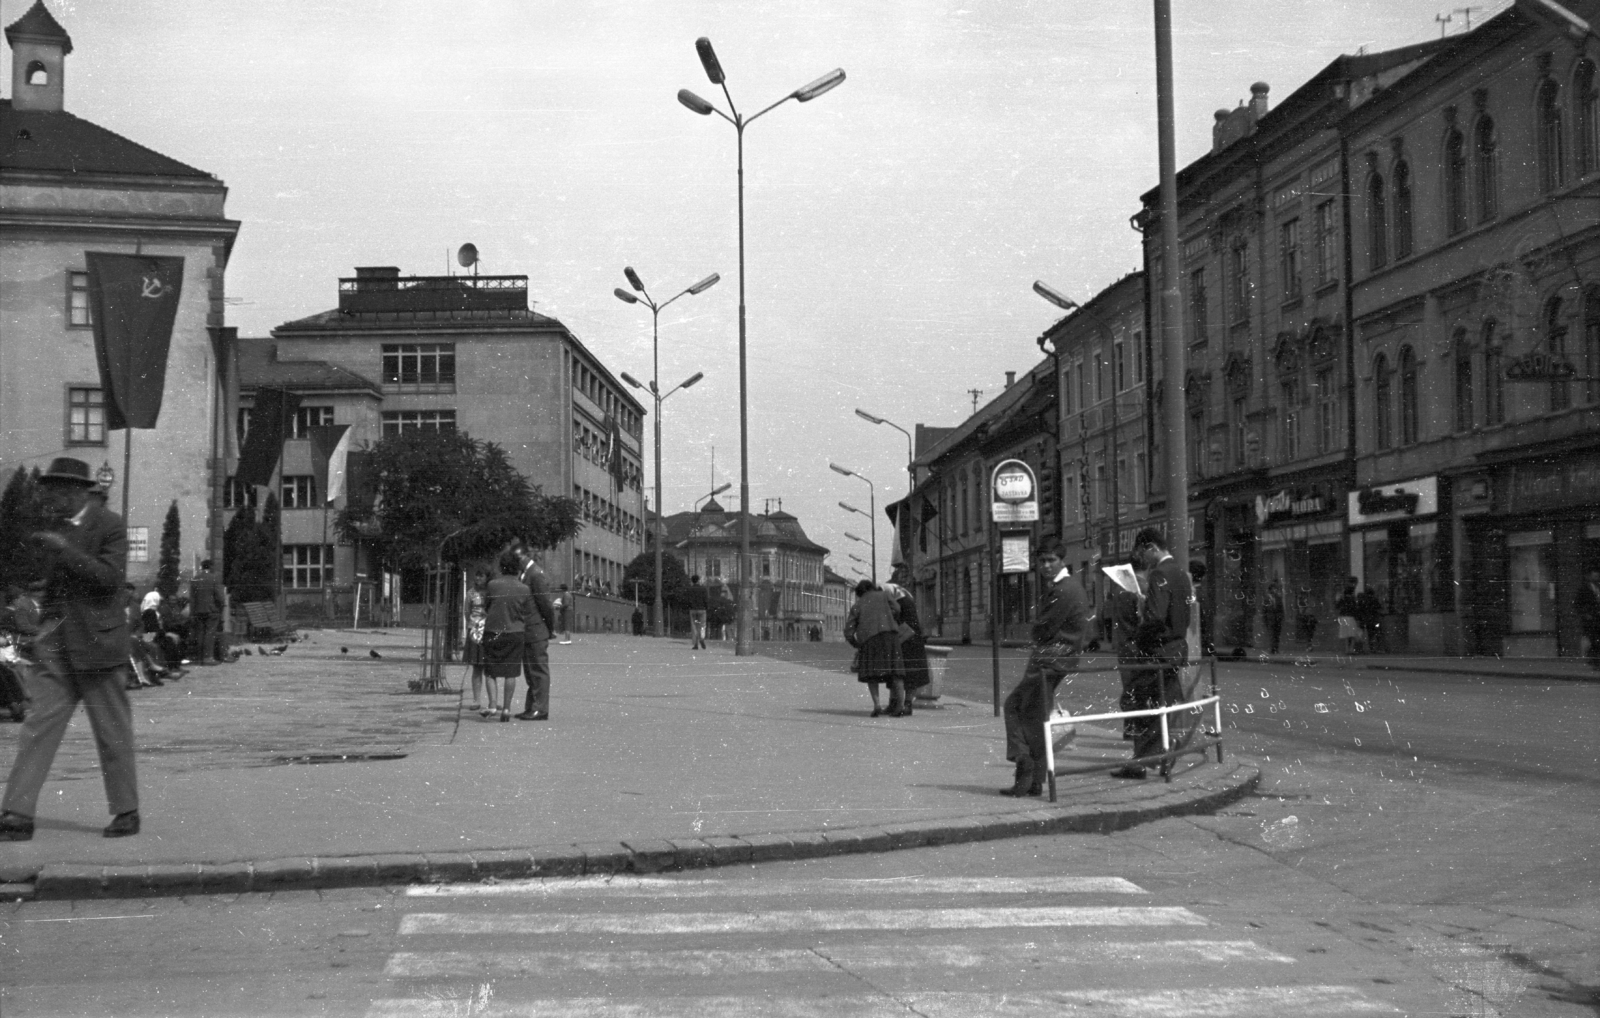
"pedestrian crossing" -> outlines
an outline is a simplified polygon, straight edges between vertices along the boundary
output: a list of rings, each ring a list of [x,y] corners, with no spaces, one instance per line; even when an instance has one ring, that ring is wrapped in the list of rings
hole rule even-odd
[[[1305,978],[1295,958],[1249,939],[1206,935],[1212,923],[1189,908],[1155,902],[1147,890],[1121,877],[1016,877],[774,880],[647,877],[554,879],[409,887],[397,928],[400,945],[383,967],[393,995],[371,1001],[367,1018],[880,1018],[976,1018],[1045,1016],[1263,1018],[1398,1014],[1397,1009],[1351,985]]]

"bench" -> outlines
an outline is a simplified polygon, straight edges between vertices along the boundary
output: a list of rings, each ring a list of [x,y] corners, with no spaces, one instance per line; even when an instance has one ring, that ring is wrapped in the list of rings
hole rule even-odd
[[[246,619],[246,638],[264,640],[277,639],[287,635],[292,631],[292,627],[287,624],[276,602],[249,602],[238,605]]]

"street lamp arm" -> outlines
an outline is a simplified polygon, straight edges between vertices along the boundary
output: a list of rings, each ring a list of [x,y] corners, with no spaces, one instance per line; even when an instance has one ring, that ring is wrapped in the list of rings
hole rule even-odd
[[[792,99],[796,98],[796,94],[792,93],[778,100],[767,107],[752,115],[742,120],[741,127],[747,126],[759,117]]]

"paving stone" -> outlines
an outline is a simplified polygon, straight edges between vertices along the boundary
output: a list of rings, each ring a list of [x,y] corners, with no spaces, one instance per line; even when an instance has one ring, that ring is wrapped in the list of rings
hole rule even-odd
[[[790,854],[791,846],[789,839],[785,835],[771,834],[753,834],[751,835],[739,835],[740,839],[750,845],[751,849],[750,861],[757,862],[793,858]]]
[[[579,842],[572,847],[584,857],[584,874],[603,875],[627,872],[632,864],[633,854],[619,842],[613,841]]]

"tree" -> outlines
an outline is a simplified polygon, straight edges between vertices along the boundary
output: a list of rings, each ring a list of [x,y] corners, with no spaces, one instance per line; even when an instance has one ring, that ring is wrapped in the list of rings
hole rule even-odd
[[[20,467],[15,470],[0,497],[0,583],[23,585],[39,574],[42,565],[37,548],[28,539],[28,535],[44,524],[35,477],[31,476],[26,468]]]
[[[246,506],[237,510],[224,535],[224,582],[235,602],[271,601],[275,595],[273,578],[275,547],[275,539],[257,519],[254,506]],[[276,510],[276,502],[269,495],[269,504]]]
[[[393,572],[405,567],[429,567],[440,557],[451,562],[490,557],[515,538],[545,549],[578,533],[579,504],[571,498],[546,495],[513,467],[501,446],[476,440],[462,432],[406,431],[383,439],[369,451],[368,474],[375,479],[374,502],[353,505],[338,513],[336,527],[343,540],[362,540],[374,553],[380,565]]]
[[[180,519],[177,501],[173,500],[165,517],[160,542],[157,579],[157,589],[164,599],[174,597],[179,590],[180,568]]]
[[[638,600],[643,605],[650,606],[654,604],[655,595],[654,580],[654,552],[644,552],[637,556],[626,566],[623,578],[623,593],[631,597],[634,590],[634,581],[638,580]],[[682,606],[686,601],[686,595],[689,585],[688,576],[681,561],[670,553],[664,553],[662,574],[663,584],[663,603],[668,606]]]

